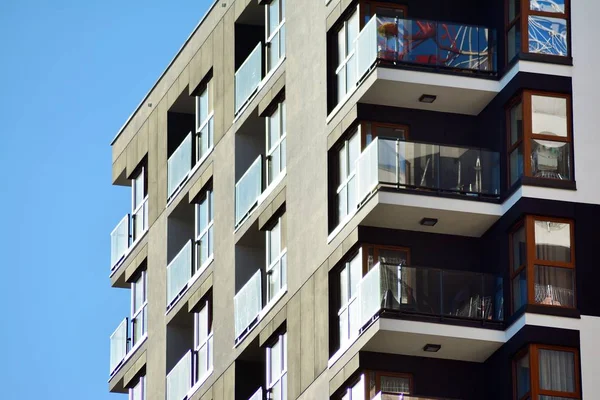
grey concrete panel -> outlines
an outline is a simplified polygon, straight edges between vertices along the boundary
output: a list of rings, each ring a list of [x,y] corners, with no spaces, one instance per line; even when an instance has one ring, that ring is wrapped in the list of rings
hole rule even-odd
[[[341,14],[341,6],[339,2],[337,4],[330,6],[330,12],[327,17],[326,20],[326,30],[329,31],[333,26],[339,18]]]
[[[314,327],[315,344],[314,355],[314,375],[318,377],[327,367],[329,355],[329,304],[328,281],[328,265],[326,261],[319,267],[314,276],[314,308],[315,312]]]
[[[125,373],[123,377],[123,387],[130,388],[133,380],[138,378],[143,369],[146,365],[146,357],[147,351],[144,351],[136,361],[133,364]]]
[[[188,197],[190,202],[194,202],[196,198],[206,187],[206,186],[212,178],[214,169],[214,163],[210,160],[206,160],[204,165],[200,167],[200,174],[196,180],[192,184],[191,188],[189,189],[189,193]]]
[[[224,45],[224,25],[223,21],[220,21],[215,28],[213,32],[213,82],[214,95],[213,99],[214,115],[214,141],[215,145],[219,143],[230,123],[225,126],[223,109],[224,105],[224,81],[225,77],[224,64],[224,53],[226,53]]]
[[[201,75],[202,50],[201,47],[193,56],[190,62],[189,67],[189,77],[188,92],[191,96],[196,89],[199,85],[203,77],[202,73]]]
[[[167,103],[165,99],[158,104],[157,115],[158,152],[158,181],[157,186],[158,190],[157,197],[156,206],[161,213],[166,205],[167,195],[167,148]]]
[[[202,46],[201,56],[200,73],[201,76],[204,77],[208,74],[211,68],[213,68],[213,35],[211,34],[205,41]]]
[[[300,291],[301,301],[301,363],[301,391],[303,391],[311,384],[315,377],[314,370],[314,358],[315,336],[314,321],[315,317],[314,288],[314,278],[311,277],[304,285]]]
[[[208,292],[212,288],[213,284],[213,274],[211,273],[202,281],[201,285],[198,289],[194,291],[187,302],[187,307],[189,312],[194,312],[196,307],[200,304],[201,301]]]
[[[138,136],[135,136],[130,142],[128,146],[126,151],[127,163],[127,169],[126,173],[127,179],[131,179],[134,172],[139,163],[137,142]]]
[[[223,399],[234,399],[235,393],[235,365],[231,364],[229,368],[225,371],[223,382]]]
[[[298,293],[290,299],[287,306],[287,332],[288,342],[287,346],[288,366],[288,398],[293,399],[297,398],[301,392],[301,317],[300,319],[301,310],[300,293]]]
[[[149,120],[149,133],[148,156],[148,211],[149,227],[151,227],[161,211],[158,207],[158,171],[160,167],[158,156],[158,140],[157,113],[155,109],[150,115]]]
[[[125,274],[124,278],[126,282],[131,282],[132,277],[136,275],[143,263],[147,258],[148,251],[147,248],[147,244],[142,246],[134,257],[133,261],[125,268]]]
[[[127,156],[125,151],[113,162],[112,167],[112,184],[117,185],[123,185],[121,186],[129,185],[129,181],[126,179],[127,177],[126,171],[127,167]]]

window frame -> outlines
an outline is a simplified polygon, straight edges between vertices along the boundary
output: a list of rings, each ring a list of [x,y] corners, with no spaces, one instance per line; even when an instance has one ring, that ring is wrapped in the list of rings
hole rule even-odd
[[[201,272],[211,263],[214,258],[214,245],[212,242],[214,238],[213,228],[214,224],[214,193],[211,185],[202,190],[202,194],[198,200],[194,205],[195,213],[194,230],[195,234],[194,241],[194,275]],[[199,222],[199,213],[205,201],[207,204],[207,225],[200,231]],[[200,256],[202,245],[202,241],[204,237],[207,237],[209,253],[206,259],[200,265]]]
[[[375,373],[375,392],[376,394],[382,391],[381,386],[381,378],[382,376],[398,378],[404,378],[409,380],[409,397],[413,393],[414,389],[414,382],[413,375],[409,373],[390,372],[386,371],[378,370],[370,370],[369,373]],[[367,382],[365,382],[367,391],[368,392],[369,387]]]
[[[379,7],[387,8],[395,10],[402,10],[403,14],[403,18],[408,18],[408,6],[406,5],[394,3],[388,3],[380,1],[374,0],[360,0],[360,26],[361,30],[367,23],[374,14],[373,9]],[[367,13],[367,5],[369,9]],[[366,20],[368,16],[369,20]]]
[[[288,394],[284,391],[287,389],[287,379],[285,385],[283,382],[287,377],[287,344],[288,340],[286,331],[285,331],[278,334],[274,340],[266,347],[266,391],[270,399],[277,400],[286,399]],[[272,348],[278,343],[280,347],[280,357],[279,364],[281,369],[277,376],[273,376],[272,365]],[[273,388],[279,384],[281,397],[280,399],[273,399],[272,394]]]
[[[131,335],[130,339],[132,348],[142,341],[147,335],[147,317],[148,295],[147,270],[142,270],[138,275],[137,279],[131,282],[131,303],[130,307],[131,317]],[[136,328],[136,323],[141,316],[142,324],[141,334],[139,338],[135,338]],[[142,296],[143,300],[141,304],[136,307],[135,300],[138,289],[141,285]]]
[[[576,399],[581,399],[580,372],[579,350],[576,348],[552,345],[534,344],[530,344],[516,353],[512,360],[513,392],[513,400],[537,399],[541,396],[545,396]],[[539,360],[539,350],[544,350],[564,352],[568,352],[574,354],[574,378],[575,392],[573,393],[547,390],[540,388],[539,375],[540,371]],[[530,375],[529,377],[530,391],[518,399],[516,382],[517,368],[517,362],[528,354],[529,356],[529,369]]]
[[[352,44],[348,43],[348,29],[349,23],[356,15],[357,21],[357,38],[361,30],[360,4],[358,4],[342,18],[343,19],[337,27],[333,29],[336,40],[336,48],[339,59],[340,48],[341,44],[339,40],[340,36],[340,31],[343,31],[344,40],[343,47],[344,60],[338,59],[335,68],[335,78],[337,90],[336,96],[337,100],[337,104],[341,104],[345,98],[347,98],[352,91],[352,89],[348,89],[348,69],[347,67],[350,60],[355,60],[356,48],[352,42]],[[343,95],[340,95],[339,80],[338,78],[340,71],[344,70],[344,88]],[[353,87],[356,88],[358,81],[358,77],[355,77],[356,82],[354,82]]]
[[[137,383],[132,387],[129,388],[128,393],[128,399],[131,400],[145,400],[147,396],[146,395],[146,375],[141,375],[138,379]],[[137,385],[141,385],[140,389],[141,391],[141,397],[139,398],[135,397],[135,389],[139,386]]]
[[[195,98],[196,102],[195,123],[195,131],[194,140],[196,156],[195,157],[195,163],[199,163],[210,153],[214,146],[214,83],[211,75],[202,86],[200,92]],[[204,93],[206,93],[208,98],[207,102],[208,104],[207,117],[200,121],[200,104],[201,98]],[[205,152],[202,152],[203,129],[207,129],[208,138],[207,139],[207,147]]]
[[[392,245],[382,245],[370,243],[363,243],[361,247],[363,255],[363,276],[370,271],[368,258],[369,256],[369,249],[372,248],[373,250],[373,262],[372,266],[374,266],[381,261],[379,261],[379,252],[382,250],[387,250],[403,252],[407,253],[406,266],[410,266],[411,264],[410,258],[411,256],[410,248],[408,247]]]
[[[358,146],[358,159],[362,153],[362,130],[360,125],[351,130],[333,149],[335,156],[336,178],[335,200],[337,216],[337,226],[341,225],[345,220],[349,219],[358,208],[358,202],[356,202],[356,208],[352,209],[350,207],[348,188],[350,182],[357,179],[356,165],[353,169],[350,169],[349,154],[350,156],[350,144],[354,137],[357,136]],[[345,203],[346,204],[344,216],[339,215],[340,205],[340,193],[345,189],[346,194]],[[344,177],[340,176],[340,153],[344,152],[345,175]],[[357,180],[354,184],[358,184]]]
[[[351,253],[342,264],[338,274],[338,282],[340,285],[339,307],[337,312],[339,341],[340,348],[343,348],[357,339],[359,335],[359,331],[353,333],[351,329],[351,322],[352,320],[350,310],[351,305],[355,302],[358,302],[358,289],[353,296],[351,291],[352,275],[351,268],[353,261],[357,260],[362,263],[360,264],[361,280],[364,275],[364,265],[363,261],[362,248],[360,248],[355,252]],[[343,273],[345,276],[346,284],[348,294],[342,303],[341,283]],[[345,313],[347,315],[345,328],[346,336],[342,338],[341,333],[342,322],[341,315]]]
[[[511,306],[512,315],[520,310],[516,309],[513,301],[514,297],[512,281],[516,277],[524,270],[526,271],[527,299],[526,305],[531,305],[556,308],[571,309],[577,309],[576,271],[575,248],[575,225],[573,219],[551,217],[536,215],[527,215],[513,226],[510,231],[509,238],[509,250]],[[574,303],[573,308],[569,306],[535,303],[535,265],[545,267],[569,269],[573,271],[573,295]],[[570,262],[549,261],[537,258],[535,235],[535,221],[552,222],[570,225]],[[514,253],[512,236],[523,226],[525,227],[526,259],[525,265],[519,266],[518,271],[513,273]]]
[[[266,126],[266,138],[265,142],[266,152],[266,181],[268,186],[276,182],[278,177],[286,173],[287,155],[286,153],[287,149],[286,142],[287,134],[285,126],[286,124],[286,109],[285,98],[276,104],[276,106],[270,114],[265,118]],[[278,112],[279,137],[277,141],[269,147],[270,129],[270,121],[277,117],[272,117]],[[277,151],[279,151],[279,159],[280,163],[279,168],[279,173],[275,176],[270,176],[269,172],[272,161],[273,155]]]
[[[378,128],[383,128],[402,129],[404,132],[404,138],[395,138],[401,140],[408,141],[410,137],[409,132],[409,126],[404,124],[392,123],[386,123],[375,121],[361,121],[361,132],[364,132],[361,136],[361,151],[365,149],[375,138],[380,137],[379,133],[377,132]]]
[[[277,66],[280,61],[284,59],[286,54],[285,37],[285,30],[284,26],[286,21],[285,14],[285,0],[271,0],[265,4],[265,47],[267,53],[265,59],[267,73],[269,72]],[[279,21],[273,32],[269,32],[270,24],[270,16],[269,14],[270,6],[273,1],[278,1],[278,9]],[[277,62],[273,62],[272,69],[270,65],[270,57],[272,54],[272,41],[276,35],[279,35],[279,39],[278,43],[279,45]]]
[[[574,157],[572,123],[572,96],[568,94],[549,92],[534,90],[524,90],[509,101],[505,107],[506,129],[507,151],[506,155],[508,171],[507,176],[508,187],[510,188],[525,177],[537,180],[541,182],[554,182],[559,181],[574,182]],[[566,143],[569,145],[570,162],[569,166],[570,178],[564,180],[542,177],[536,177],[532,175],[531,149],[533,140],[539,140]],[[532,98],[535,96],[547,97],[554,98],[565,99],[566,103],[566,111],[567,137],[539,134],[533,133],[533,117]],[[522,137],[515,142],[515,144],[511,144],[511,118],[510,111],[521,101],[522,113]],[[511,183],[510,155],[522,144],[523,146],[523,174],[513,183]]]
[[[265,273],[267,281],[267,304],[276,299],[279,294],[285,292],[287,285],[287,232],[285,231],[287,228],[287,220],[286,213],[284,212],[276,218],[276,222],[266,230],[266,273]],[[272,240],[271,236],[273,231],[276,227],[279,227],[279,253],[275,259],[276,260],[271,260],[271,246]],[[275,268],[279,268],[279,287],[276,293],[270,293],[271,286],[269,280]],[[283,277],[285,277],[285,283]]]
[[[194,384],[204,381],[212,372],[214,367],[213,348],[213,318],[212,295],[208,295],[202,302],[202,306],[197,309],[194,313],[194,355],[196,359],[194,363],[194,369],[192,373]],[[207,331],[204,339],[200,341],[200,318],[201,312],[206,308],[206,321]],[[199,368],[200,359],[199,355],[202,348],[206,348],[206,362],[207,362],[205,374],[201,376]]]

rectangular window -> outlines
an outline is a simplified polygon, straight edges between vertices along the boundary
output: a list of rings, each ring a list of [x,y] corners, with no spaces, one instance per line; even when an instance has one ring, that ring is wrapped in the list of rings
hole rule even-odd
[[[148,229],[148,213],[147,202],[148,198],[147,185],[147,180],[146,167],[142,165],[132,179],[132,237],[133,241],[140,238],[144,232]]]
[[[346,344],[352,342],[358,335],[360,328],[360,305],[357,299],[358,295],[358,287],[363,275],[362,256],[361,250],[348,261],[344,265],[340,273],[340,308],[338,312],[340,345],[340,348]]]
[[[272,114],[266,118],[266,150],[267,154],[266,158],[267,162],[267,185],[272,184],[279,175],[285,170],[286,166],[286,111],[285,102],[283,101],[277,105]]]
[[[338,104],[357,84],[355,52],[355,42],[358,36],[359,30],[359,13],[358,8],[347,18],[346,18],[341,26],[337,31],[337,38],[338,56],[336,72],[337,82],[337,100]]]
[[[518,311],[525,303],[572,308],[576,308],[575,287],[574,235],[572,221],[552,218],[528,216],[511,231],[510,245],[511,249],[511,272],[512,308],[513,312]]]
[[[267,390],[269,394],[268,398],[271,400],[285,400],[287,397],[287,353],[286,349],[287,345],[287,334],[285,333],[279,335],[274,343],[269,347],[267,347]]]
[[[361,374],[360,378],[348,387],[343,393],[340,400],[365,400],[365,379],[364,374]]]
[[[513,361],[514,387],[514,393],[517,400],[539,399],[544,400],[580,399],[579,376],[579,358],[577,349],[533,344],[518,353]]]
[[[277,220],[274,226],[266,231],[267,253],[266,255],[267,259],[266,273],[267,277],[267,301],[269,302],[275,298],[286,286],[287,280],[287,260],[286,215],[284,212]]]
[[[383,392],[387,394],[404,394],[408,395],[412,393],[412,375],[403,373],[388,372],[380,371],[368,371],[367,375],[369,376],[369,384],[368,391],[370,399],[373,399],[378,393]]]
[[[137,382],[134,387],[129,389],[129,400],[146,400],[146,378],[143,374]]]
[[[374,14],[378,17],[393,18],[404,19],[407,15],[407,6],[391,3],[369,0],[361,0],[361,8],[363,27],[367,24]]]
[[[341,223],[349,214],[356,210],[357,206],[357,191],[356,168],[356,163],[361,151],[361,137],[358,129],[352,133],[348,139],[343,141],[338,148],[337,153],[337,181],[338,185],[336,193],[337,207],[337,224]]]
[[[572,180],[572,169],[571,144],[572,140],[571,127],[571,101],[570,96],[566,95],[527,91],[512,101],[507,109],[509,182],[512,187],[522,176],[526,176],[541,179],[566,180]]]
[[[212,303],[210,297],[203,302],[202,306],[198,312],[194,313],[194,346],[196,358],[195,369],[193,374],[195,383],[203,381],[212,372],[213,366],[213,343],[212,320]]]
[[[196,133],[195,137],[196,157],[196,162],[199,162],[213,147],[214,124],[213,87],[213,82],[212,79],[205,83],[201,92],[196,98]]]
[[[213,192],[211,187],[210,187],[204,191],[195,207],[196,218],[195,227],[195,232],[196,236],[195,241],[195,273],[196,273],[204,269],[212,259],[213,255],[213,213]]]
[[[145,270],[140,272],[136,280],[131,283],[131,303],[132,345],[133,347],[138,343],[146,336],[147,332],[147,273]]]
[[[274,70],[278,63],[285,55],[285,0],[271,0],[266,7],[266,41],[267,63],[268,71]]]

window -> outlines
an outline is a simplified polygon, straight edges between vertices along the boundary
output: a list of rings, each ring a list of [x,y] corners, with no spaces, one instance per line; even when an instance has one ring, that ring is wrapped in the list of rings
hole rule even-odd
[[[266,7],[266,24],[267,28],[266,35],[266,46],[268,71],[271,71],[285,55],[285,0],[271,0]]]
[[[337,99],[338,103],[356,86],[357,80],[357,76],[355,56],[355,41],[358,36],[359,30],[359,13],[357,8],[343,23],[337,31],[337,39],[338,55],[336,72],[337,82]]]
[[[282,332],[277,338],[273,345],[267,348],[267,391],[271,394],[267,397],[271,400],[285,400],[287,397],[287,356],[286,352],[287,340],[287,334]]]
[[[339,325],[340,349],[346,344],[352,342],[358,335],[360,328],[360,305],[357,299],[359,283],[363,276],[362,259],[361,250],[348,261],[344,265],[340,273],[340,308],[338,312]]]
[[[509,182],[512,187],[523,175],[539,179],[572,180],[571,143],[572,139],[571,126],[571,101],[569,95],[553,94],[540,92],[524,91],[522,95],[512,101],[507,109]]]
[[[196,97],[196,135],[195,139],[196,147],[196,162],[199,162],[213,147],[214,116],[213,99],[213,82],[211,78],[204,86],[199,96]]]
[[[267,252],[266,256],[267,260],[266,272],[267,278],[267,303],[272,300],[286,287],[287,279],[286,262],[287,264],[286,221],[286,214],[284,213],[278,218],[273,227],[266,232]]]
[[[147,202],[148,198],[147,185],[147,178],[146,169],[143,165],[134,176],[132,180],[132,229],[133,241],[139,239],[144,232],[148,229],[148,213]]]
[[[374,371],[368,371],[369,381],[369,386],[368,391],[370,399],[373,399],[379,392],[383,392],[387,394],[411,394],[412,390],[412,376],[408,374],[390,372]]]
[[[507,0],[507,14],[505,31],[507,38],[507,63],[521,52],[525,53],[558,56],[570,56],[569,39],[569,33],[570,13],[569,0]],[[521,34],[526,31],[526,35]]]
[[[147,272],[143,269],[133,283],[132,281],[131,288],[132,303],[131,310],[132,338],[132,346],[134,346],[138,343],[146,336],[147,332]]]
[[[267,154],[266,158],[267,164],[267,185],[272,184],[277,177],[285,170],[286,166],[286,111],[285,102],[281,101],[276,107],[271,115],[266,118],[266,148]]]
[[[213,257],[213,213],[213,192],[211,187],[210,187],[204,191],[195,207],[196,218],[195,229],[196,238],[195,241],[195,274],[204,269]]]
[[[382,123],[374,122],[366,122],[362,124],[362,129],[364,129],[364,142],[363,147],[367,146],[372,142],[374,138],[378,137],[385,138],[391,138],[403,140],[408,140],[408,127],[403,125]]]
[[[541,345],[531,345],[518,353],[513,362],[514,390],[514,396],[516,400],[527,400],[532,399],[547,400],[580,399],[579,376],[579,358],[577,349]]]
[[[129,400],[145,400],[146,398],[146,378],[144,375],[140,376],[138,381],[135,385],[134,387],[129,389]]]
[[[337,179],[338,185],[336,194],[338,210],[337,215],[337,225],[341,222],[357,208],[356,162],[361,152],[360,139],[360,134],[358,129],[347,139],[342,142],[337,151]]]
[[[341,397],[341,400],[365,400],[365,379],[364,375],[361,375],[360,378],[344,391]]]
[[[363,26],[370,20],[373,15],[377,15],[379,17],[396,18],[401,19],[406,18],[407,12],[407,7],[402,5],[391,3],[382,2],[367,0],[362,0],[361,7]]]
[[[193,378],[195,383],[204,381],[210,374],[213,368],[213,343],[212,320],[212,303],[210,295],[203,303],[199,311],[194,314],[194,345],[196,360]]]
[[[511,272],[512,308],[514,312],[521,308],[525,303],[572,308],[576,307],[575,292],[574,229],[572,221],[568,220],[543,217],[528,216],[512,230],[510,239],[511,255]]]

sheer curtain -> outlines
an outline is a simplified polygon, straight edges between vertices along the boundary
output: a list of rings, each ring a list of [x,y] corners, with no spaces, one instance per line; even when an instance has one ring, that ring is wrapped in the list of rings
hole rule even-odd
[[[575,363],[574,354],[570,352],[540,349],[538,354],[539,358],[539,379],[540,389],[571,393],[575,393]]]
[[[385,393],[404,394],[409,394],[410,388],[410,381],[408,378],[385,376],[381,376],[380,379],[381,387],[381,391]]]

